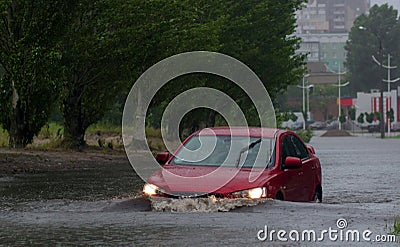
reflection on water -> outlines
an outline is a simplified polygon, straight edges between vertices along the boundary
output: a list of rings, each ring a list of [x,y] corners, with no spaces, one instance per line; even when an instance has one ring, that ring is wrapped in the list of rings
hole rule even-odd
[[[143,181],[137,177],[129,163],[122,165],[100,165],[95,168],[90,168],[71,170],[45,172],[37,174],[28,174],[16,175],[12,177],[2,177],[0,180],[0,192],[1,196],[0,200],[5,203],[58,199],[73,200],[86,200],[91,201],[109,199],[118,196],[126,196],[139,193],[143,185]]]

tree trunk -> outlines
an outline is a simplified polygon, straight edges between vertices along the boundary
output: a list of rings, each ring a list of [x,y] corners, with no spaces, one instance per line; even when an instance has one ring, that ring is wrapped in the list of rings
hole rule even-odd
[[[9,135],[9,147],[14,148],[23,148],[32,143],[33,139],[33,135],[29,129],[29,128],[28,124],[24,121],[24,116],[18,104],[16,108],[13,109],[13,112],[10,117],[10,127],[8,131]]]
[[[73,95],[71,95],[64,100],[63,105],[64,129],[64,138],[62,144],[63,147],[71,149],[76,149],[80,150],[86,146],[85,138],[84,140],[86,130],[88,126],[85,126],[84,117],[82,113],[82,109],[81,102],[78,92]]]
[[[12,101],[12,111],[10,115],[10,125],[8,130],[9,136],[9,147],[14,148],[25,148],[28,144],[32,143],[34,134],[32,132],[29,128],[29,123],[24,119],[28,119],[28,117],[24,115],[30,113],[25,113],[21,108],[19,96],[17,91],[15,87],[14,81],[12,81],[13,96]]]
[[[215,125],[216,115],[216,111],[212,110],[209,111],[211,112],[209,112],[206,124],[206,127],[214,127]]]
[[[135,150],[145,150],[147,146],[146,141],[145,132],[144,134],[145,127],[145,123],[146,111],[143,106],[142,98],[143,92],[140,91],[143,89],[139,89],[136,96],[137,102],[137,104],[135,104],[136,108],[134,113],[133,126],[134,126],[133,133],[133,139],[131,145],[130,143],[131,147]]]
[[[80,150],[86,146],[86,143],[84,138],[86,130],[79,122],[79,120],[70,118],[68,121],[65,121],[64,125],[64,139],[62,143],[62,146],[66,148],[72,149],[76,149]]]

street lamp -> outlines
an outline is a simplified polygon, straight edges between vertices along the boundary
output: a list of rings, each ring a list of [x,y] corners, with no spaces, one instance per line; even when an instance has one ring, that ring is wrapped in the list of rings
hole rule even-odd
[[[388,79],[383,79],[383,81],[388,83],[388,100],[390,96],[390,83],[394,83],[400,80],[400,78],[397,78],[393,80],[391,78],[391,70],[397,68],[397,66],[391,66],[391,56],[392,55],[388,54],[388,64],[387,66],[379,63],[373,55],[373,57],[374,61],[380,66],[382,66],[387,69],[388,69]],[[389,115],[388,118],[388,124],[387,122],[388,130],[388,135],[390,135],[390,123],[391,121]],[[387,109],[390,110],[388,105]],[[388,102],[389,104],[389,99]]]
[[[339,130],[341,130],[341,123],[340,119],[341,111],[341,87],[344,87],[350,84],[350,82],[346,82],[345,84],[340,84],[340,80],[338,85],[334,85],[338,87],[338,99],[339,103],[338,101],[339,109],[339,120],[338,118],[339,123],[338,121],[339,126]]]
[[[303,114],[305,113],[306,116],[303,122],[303,128],[305,131],[306,127],[306,121],[308,120],[309,106],[309,92],[310,88],[313,88],[314,86],[313,84],[309,85],[308,86],[308,81],[304,80],[311,75],[307,74],[303,76],[303,85],[301,86],[296,86],[302,89],[303,95]],[[306,110],[305,95],[304,90],[308,91],[307,92],[307,108]],[[305,85],[305,82],[307,82],[307,85]]]
[[[383,85],[384,84],[380,83],[380,97],[379,102],[380,122],[380,127],[381,137],[382,139],[385,138],[385,129],[383,105],[383,92],[384,90]],[[358,26],[359,30],[370,31],[377,39],[379,43],[379,48],[380,62],[379,62],[381,70],[380,71],[384,70],[383,69],[383,51],[382,40],[380,36],[375,32],[371,30],[370,30],[363,26]],[[375,60],[377,60],[373,58],[375,57],[372,58]]]
[[[339,61],[338,68],[338,72],[336,72],[332,70],[325,64],[325,66],[330,72],[338,75],[338,85],[336,85],[338,88],[338,122],[339,130],[341,130],[341,123],[340,119],[341,113],[341,87],[347,86],[349,83],[350,82],[344,83],[346,84],[341,85],[341,76],[347,73],[347,71],[345,71],[341,72],[341,68],[340,63]]]

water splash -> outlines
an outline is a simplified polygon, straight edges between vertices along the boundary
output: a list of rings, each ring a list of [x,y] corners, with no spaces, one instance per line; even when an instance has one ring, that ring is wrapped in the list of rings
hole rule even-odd
[[[210,197],[208,198],[186,198],[182,199],[160,198],[150,198],[151,203],[151,207],[153,211],[164,212],[227,212],[235,208],[257,206],[255,205],[264,204],[272,199],[261,199],[257,200],[249,199],[218,199],[214,197]]]

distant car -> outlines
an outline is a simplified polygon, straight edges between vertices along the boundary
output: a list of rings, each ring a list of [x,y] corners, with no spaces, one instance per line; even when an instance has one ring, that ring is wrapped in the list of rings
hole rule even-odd
[[[313,129],[317,129],[318,130],[326,128],[326,124],[325,122],[317,121],[311,124],[310,123],[310,127]]]
[[[378,123],[374,123],[367,126],[369,127],[367,128],[369,133],[380,132],[380,126],[379,121]],[[385,131],[388,131],[388,127],[385,123]]]
[[[292,129],[295,130],[299,130],[303,128],[303,122],[296,122],[292,125]]]
[[[327,129],[338,129],[339,127],[339,122],[338,120],[334,120],[327,125]]]
[[[391,131],[397,132],[400,131],[400,122],[394,122],[391,127]]]
[[[155,159],[164,166],[149,178],[143,189],[143,194],[152,197],[181,198],[190,198],[214,196],[218,198],[248,198],[252,199],[269,198],[292,201],[322,201],[322,181],[320,161],[315,155],[314,149],[310,146],[305,145],[298,135],[293,131],[252,127],[219,127],[196,132],[187,138],[172,156],[167,153],[159,153]],[[261,161],[256,158],[259,153],[265,154],[270,158]],[[235,174],[222,186],[218,186],[231,173]],[[260,174],[254,181],[249,178],[255,172]],[[196,159],[204,153],[208,154],[207,158]],[[209,173],[213,173],[210,178],[204,178]],[[211,153],[207,151],[210,147],[214,147]]]
[[[307,120],[306,123],[305,127],[306,127],[307,130],[314,122],[315,124],[315,120]]]
[[[380,125],[378,124],[372,124],[368,125],[368,129],[367,127],[369,133],[378,132],[380,132]]]

